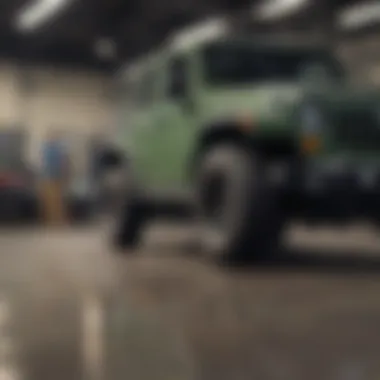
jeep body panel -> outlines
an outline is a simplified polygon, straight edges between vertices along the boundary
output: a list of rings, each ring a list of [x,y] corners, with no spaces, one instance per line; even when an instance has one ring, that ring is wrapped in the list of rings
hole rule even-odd
[[[145,75],[150,71],[155,74],[147,85],[153,87],[151,97],[146,101],[139,102],[124,112],[125,126],[119,134],[120,143],[124,146],[133,161],[134,171],[138,181],[145,187],[159,189],[163,189],[173,186],[181,187],[185,176],[183,167],[188,160],[196,142],[198,119],[197,114],[187,110],[181,102],[167,95],[168,89],[168,80],[167,76],[171,55],[165,50],[150,61],[142,71]],[[197,90],[195,77],[196,64],[192,62],[197,56],[185,53],[179,57],[185,61],[190,92]],[[140,78],[133,78],[138,82]]]

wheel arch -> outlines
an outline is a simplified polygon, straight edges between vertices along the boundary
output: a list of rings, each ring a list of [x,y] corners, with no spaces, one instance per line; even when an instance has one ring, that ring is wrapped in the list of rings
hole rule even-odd
[[[218,123],[209,125],[204,128],[200,136],[190,163],[190,178],[194,175],[204,154],[212,148],[218,145],[231,144],[251,151],[260,154],[261,156],[270,158],[275,157],[281,157],[286,158],[295,157],[298,152],[294,141],[288,136],[283,136],[267,138],[258,134],[246,133],[240,129],[236,123],[224,122],[226,123]]]

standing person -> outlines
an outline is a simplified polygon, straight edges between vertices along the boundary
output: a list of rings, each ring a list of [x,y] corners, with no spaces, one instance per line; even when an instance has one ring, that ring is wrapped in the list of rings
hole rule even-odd
[[[103,153],[105,149],[105,144],[101,135],[95,137],[91,142],[91,150],[89,162],[90,179],[92,186],[96,191],[97,207],[97,211],[104,212],[104,185],[103,180],[104,170],[104,166],[102,161]]]
[[[66,209],[64,199],[64,194],[67,182],[68,170],[68,156],[59,132],[50,132],[42,148],[42,170],[41,193],[41,202],[44,221],[48,224],[62,224],[66,222]]]

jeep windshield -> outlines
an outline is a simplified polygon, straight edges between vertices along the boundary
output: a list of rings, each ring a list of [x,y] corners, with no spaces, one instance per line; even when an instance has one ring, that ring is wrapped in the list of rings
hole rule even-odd
[[[258,46],[252,43],[243,43],[220,42],[211,44],[205,47],[203,54],[204,70],[204,78],[206,83],[212,86],[241,85],[259,82],[276,81],[296,81],[308,76],[317,75],[329,80],[337,80],[343,76],[342,68],[335,58],[325,50],[312,48],[293,48],[277,46]]]

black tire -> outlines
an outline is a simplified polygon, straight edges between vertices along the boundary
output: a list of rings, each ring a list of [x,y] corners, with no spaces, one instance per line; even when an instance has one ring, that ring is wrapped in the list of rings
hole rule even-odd
[[[197,206],[201,232],[201,244],[206,251],[213,254],[224,263],[239,264],[245,264],[250,261],[269,257],[276,253],[280,236],[284,222],[284,218],[280,209],[278,195],[274,188],[270,183],[264,165],[257,156],[242,147],[234,146],[216,146],[206,153],[201,163],[198,174]],[[210,245],[210,228],[217,231],[217,246]],[[217,204],[216,217],[213,213],[211,203]],[[218,177],[222,182],[214,182]],[[222,192],[223,196],[216,195]]]
[[[146,208],[142,202],[136,199],[130,199],[126,201],[121,209],[121,212],[116,223],[116,230],[113,237],[113,247],[120,253],[127,254],[133,252],[133,249],[137,247],[141,240],[142,231],[146,217]]]
[[[117,199],[114,206],[118,208],[120,213],[116,222],[116,230],[113,239],[113,244],[117,251],[124,254],[132,253],[140,242],[143,228],[147,219],[148,211],[147,201],[141,197],[141,192],[137,185],[131,170],[126,170],[123,183],[118,195],[114,195]]]

